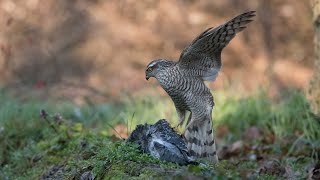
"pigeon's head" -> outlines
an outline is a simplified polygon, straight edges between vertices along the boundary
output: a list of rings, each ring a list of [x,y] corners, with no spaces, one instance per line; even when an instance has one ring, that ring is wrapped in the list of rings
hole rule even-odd
[[[148,145],[152,138],[149,132],[150,130],[150,125],[146,124],[144,125],[138,125],[135,130],[131,133],[127,140],[127,142],[130,142],[139,145],[139,149],[143,152],[148,152],[149,145]]]
[[[147,81],[150,77],[154,77],[156,78],[169,67],[174,64],[174,62],[163,59],[157,59],[152,61],[147,65],[146,70],[146,79]]]

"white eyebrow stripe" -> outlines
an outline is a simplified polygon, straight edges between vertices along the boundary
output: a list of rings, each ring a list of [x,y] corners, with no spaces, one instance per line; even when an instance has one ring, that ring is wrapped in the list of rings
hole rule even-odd
[[[157,62],[154,62],[152,63],[147,67],[151,67],[154,66]]]

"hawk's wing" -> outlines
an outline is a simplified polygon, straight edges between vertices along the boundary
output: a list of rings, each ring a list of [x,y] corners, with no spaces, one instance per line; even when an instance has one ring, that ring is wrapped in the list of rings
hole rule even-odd
[[[187,70],[188,75],[200,77],[204,80],[209,81],[214,81],[216,78],[221,67],[221,52],[223,48],[227,45],[236,34],[244,29],[246,24],[250,23],[255,15],[255,11],[250,11],[242,14],[232,19],[224,24],[219,26],[215,28],[210,28],[205,31],[196,38],[193,41],[190,45],[183,50],[180,56],[178,63],[182,70]]]

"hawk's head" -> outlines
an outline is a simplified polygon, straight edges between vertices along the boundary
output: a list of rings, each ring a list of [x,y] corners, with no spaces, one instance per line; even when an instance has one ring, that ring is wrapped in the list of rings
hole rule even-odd
[[[165,69],[173,64],[174,64],[174,62],[163,59],[157,59],[152,61],[147,65],[146,70],[146,79],[147,81],[150,77],[154,77],[157,78],[157,75],[165,70]]]

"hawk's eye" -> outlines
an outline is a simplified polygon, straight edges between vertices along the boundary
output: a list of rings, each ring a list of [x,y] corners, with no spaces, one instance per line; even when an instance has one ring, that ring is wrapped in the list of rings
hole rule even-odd
[[[152,68],[150,66],[147,70],[148,72],[152,72]]]

